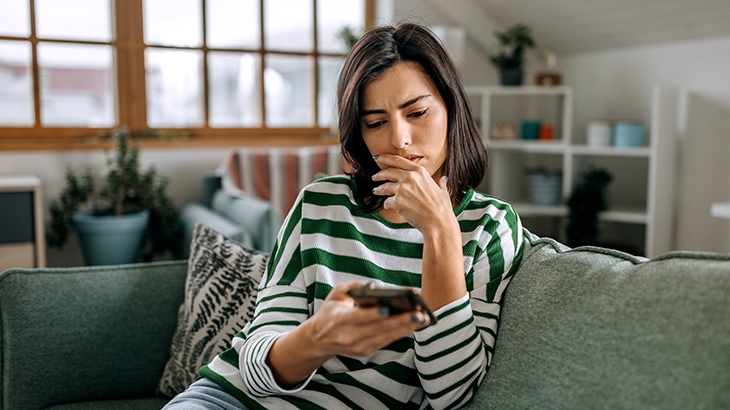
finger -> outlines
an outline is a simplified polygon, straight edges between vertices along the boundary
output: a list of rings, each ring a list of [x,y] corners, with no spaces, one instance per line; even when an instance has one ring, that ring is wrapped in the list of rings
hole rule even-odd
[[[419,165],[399,155],[391,154],[380,154],[373,157],[378,165],[383,169],[391,168],[392,167],[404,169],[413,169]]]
[[[363,287],[364,281],[352,281],[339,284],[334,287],[327,296],[325,300],[350,300],[352,299],[347,293],[349,290]]]
[[[405,173],[409,171],[401,168],[389,167],[390,168],[385,168],[373,175],[373,181],[400,181],[405,175]]]

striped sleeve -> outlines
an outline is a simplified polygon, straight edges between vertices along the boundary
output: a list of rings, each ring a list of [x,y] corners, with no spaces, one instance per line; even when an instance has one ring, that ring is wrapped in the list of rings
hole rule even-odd
[[[265,277],[261,282],[254,317],[244,330],[243,339],[238,356],[241,375],[247,388],[254,396],[263,397],[275,394],[289,394],[301,391],[315,373],[294,388],[286,389],[277,384],[271,370],[266,361],[272,345],[278,337],[291,331],[308,318],[309,314],[308,300],[303,278],[299,238],[301,231],[301,209],[302,205],[301,196],[285,221],[274,246]]]
[[[459,407],[469,401],[483,379],[490,364],[495,343],[503,293],[519,263],[522,252],[522,227],[518,216],[508,204],[499,202],[487,207],[484,230],[479,240],[479,247],[482,251],[474,264],[473,273],[475,287],[461,298],[434,312],[439,320],[436,324],[415,332],[416,365],[429,405],[435,409]]]

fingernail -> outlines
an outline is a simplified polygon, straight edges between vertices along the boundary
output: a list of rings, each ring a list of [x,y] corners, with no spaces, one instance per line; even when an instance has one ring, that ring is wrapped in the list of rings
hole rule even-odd
[[[377,161],[380,155],[376,155],[372,156],[373,160],[376,161]]]
[[[387,306],[380,306],[378,310],[378,313],[383,316],[386,315],[388,315],[390,312],[390,308]]]
[[[363,288],[370,288],[372,286],[373,282],[373,281],[368,280],[363,282],[362,285]]]
[[[445,183],[448,183],[448,178],[449,177],[445,176]]]
[[[413,314],[411,317],[411,322],[415,323],[419,323],[423,321],[423,319],[417,314]]]

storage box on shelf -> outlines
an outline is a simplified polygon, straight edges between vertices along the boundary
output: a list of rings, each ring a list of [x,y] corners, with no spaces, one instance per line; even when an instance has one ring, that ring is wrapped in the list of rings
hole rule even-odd
[[[564,202],[583,171],[591,166],[606,168],[615,178],[608,188],[609,210],[601,213],[601,229],[604,234],[599,240],[611,243],[628,240],[627,245],[638,253],[651,257],[671,250],[673,238],[674,186],[676,143],[675,123],[678,95],[676,90],[657,87],[653,90],[651,118],[646,121],[650,126],[644,147],[589,146],[584,136],[579,142],[572,137],[572,91],[570,87],[510,87],[487,86],[483,87],[466,87],[490,156],[490,167],[485,183],[479,188],[511,203],[522,217],[529,230],[564,241],[564,223],[569,211]],[[561,203],[553,206],[535,205],[530,199],[528,171],[537,168],[562,172]],[[521,122],[535,120],[551,124],[555,131],[553,140],[522,140],[519,134]],[[518,131],[515,139],[496,139],[492,134],[495,124],[512,123]]]

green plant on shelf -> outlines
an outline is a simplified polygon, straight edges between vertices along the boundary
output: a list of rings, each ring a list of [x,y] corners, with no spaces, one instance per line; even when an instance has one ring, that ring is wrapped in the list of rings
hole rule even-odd
[[[599,213],[608,209],[608,203],[606,189],[613,178],[607,170],[591,167],[582,174],[579,183],[575,186],[568,199],[567,204],[569,208],[568,223],[566,227],[567,245],[573,247],[588,245],[595,245],[599,232],[598,223]]]

